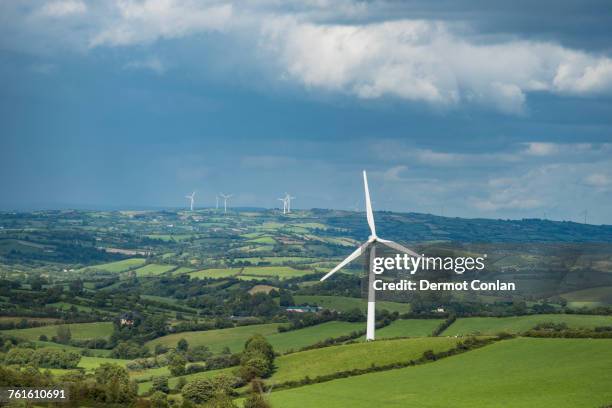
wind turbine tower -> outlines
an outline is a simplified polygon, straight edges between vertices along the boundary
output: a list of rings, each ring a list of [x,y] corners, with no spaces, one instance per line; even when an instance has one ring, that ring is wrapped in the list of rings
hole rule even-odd
[[[187,195],[184,197],[190,200],[190,211],[193,211],[194,209],[194,204],[195,190],[191,195]]]
[[[228,195],[221,193],[219,195],[224,201],[224,214],[228,213],[227,212],[227,205],[228,199],[232,197],[232,195],[230,194]]]
[[[297,198],[292,196],[288,193],[286,193],[284,200],[285,200],[286,212],[286,213],[290,213],[291,211],[291,200]]]
[[[367,323],[366,340],[370,341],[375,339],[375,303],[376,293],[373,286],[376,276],[373,271],[373,264],[376,257],[376,245],[381,244],[397,251],[408,254],[413,257],[422,257],[415,252],[395,242],[379,238],[376,233],[375,225],[368,185],[366,172],[364,169],[363,176],[365,194],[366,214],[367,220],[371,233],[368,239],[350,255],[324,276],[321,278],[321,282],[325,280],[369,249],[368,291]]]
[[[283,202],[283,214],[286,214],[287,210],[287,202],[286,198],[278,198],[278,200]]]

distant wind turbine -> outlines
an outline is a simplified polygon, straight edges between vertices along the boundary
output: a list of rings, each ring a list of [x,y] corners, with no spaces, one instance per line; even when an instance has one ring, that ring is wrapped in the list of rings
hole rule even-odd
[[[219,207],[219,195],[216,195],[216,209],[220,208]]]
[[[582,211],[581,214],[582,215],[584,216],[584,224],[587,224],[587,220],[588,210],[586,209]]]
[[[232,197],[232,195],[230,194],[228,195],[221,193],[219,195],[224,201],[224,215],[227,211],[227,205],[228,199]]]
[[[366,172],[364,169],[363,175],[367,221],[371,232],[369,239],[358,248],[350,255],[323,277],[322,276],[321,281],[325,280],[352,261],[356,259],[369,248],[369,252],[368,293],[367,323],[366,332],[366,340],[370,341],[375,339],[375,301],[376,293],[373,284],[375,280],[375,275],[372,268],[376,254],[376,244],[379,243],[398,251],[416,257],[421,257],[416,252],[392,241],[387,240],[380,238],[376,235],[375,225],[368,185]]]
[[[286,212],[289,213],[291,212],[291,200],[296,198],[297,197],[292,197],[289,193],[285,193],[285,198],[284,198],[286,205]]]
[[[283,202],[283,214],[286,214],[287,210],[287,203],[288,203],[286,198],[278,198],[278,200]]]
[[[187,195],[184,197],[190,200],[190,211],[193,211],[194,209],[194,204],[195,190],[191,195]]]

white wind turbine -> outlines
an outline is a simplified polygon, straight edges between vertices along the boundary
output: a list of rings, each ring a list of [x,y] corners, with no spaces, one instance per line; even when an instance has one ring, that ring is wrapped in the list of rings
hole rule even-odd
[[[283,202],[283,214],[286,214],[287,210],[287,204],[288,202],[286,198],[278,198],[278,200]]]
[[[191,195],[187,195],[184,197],[190,200],[190,211],[193,211],[194,209],[194,204],[195,190]]]
[[[288,193],[285,193],[285,197],[284,197],[286,209],[286,212],[289,213],[291,212],[291,200],[297,198],[292,196]]]
[[[216,209],[220,208],[219,207],[219,195],[216,195]]]
[[[373,263],[376,256],[376,244],[379,243],[398,251],[416,257],[421,257],[417,253],[395,242],[379,238],[376,234],[375,224],[370,197],[366,172],[364,169],[363,173],[367,222],[371,232],[370,238],[322,278],[321,281],[325,280],[342,268],[365,252],[369,248],[368,290],[367,326],[366,333],[366,340],[370,341],[375,339],[375,302],[376,294],[373,285],[375,279],[375,275],[373,271]]]
[[[227,203],[228,199],[232,197],[232,195],[230,194],[228,195],[221,193],[219,195],[224,201],[224,215],[227,211]]]

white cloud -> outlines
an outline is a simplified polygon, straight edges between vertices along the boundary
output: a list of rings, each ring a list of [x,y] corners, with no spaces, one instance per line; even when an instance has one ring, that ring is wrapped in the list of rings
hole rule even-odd
[[[79,0],[65,0],[63,1],[56,1],[50,2],[46,4],[40,9],[40,13],[44,16],[55,17],[62,17],[66,16],[82,14],[86,12],[87,8],[86,4]]]
[[[606,57],[597,57],[549,43],[521,41],[509,41],[491,45],[473,43],[454,32],[448,24],[433,21],[405,20],[359,25],[327,25],[297,21],[293,18],[278,18],[270,21],[263,30],[266,44],[279,61],[287,76],[303,83],[306,87],[345,92],[366,99],[389,96],[441,106],[452,106],[464,102],[491,106],[506,114],[523,114],[527,92],[544,91],[558,93],[585,94],[610,91],[612,80],[612,60]]]
[[[146,0],[142,1],[128,0],[116,0],[116,7],[115,14],[108,25],[103,27],[89,42],[91,47],[102,46],[126,46],[153,42],[160,39],[178,38],[197,33],[211,31],[222,31],[230,23],[234,9],[231,4],[204,2],[199,2],[192,0]]]
[[[315,0],[305,2],[293,1],[288,4],[271,0],[259,0],[237,3],[209,0],[118,0],[106,1],[56,0],[37,8],[0,4],[0,11],[10,16],[6,31],[19,44],[11,44],[17,48],[25,47],[24,37],[31,39],[32,47],[47,50],[53,43],[83,51],[91,48],[149,46],[159,40],[176,39],[213,32],[222,33],[230,45],[223,53],[235,66],[264,65],[273,78],[289,80],[311,90],[346,94],[361,99],[395,98],[445,109],[466,105],[474,105],[512,115],[525,114],[530,93],[543,92],[559,95],[590,96],[612,93],[612,59],[552,43],[538,41],[504,40],[495,37],[483,38],[470,31],[468,26],[433,20],[390,19],[382,2],[367,2]],[[376,23],[363,22],[369,16],[379,16]],[[331,21],[353,21],[346,24],[329,23]],[[50,17],[73,16],[70,20]]]

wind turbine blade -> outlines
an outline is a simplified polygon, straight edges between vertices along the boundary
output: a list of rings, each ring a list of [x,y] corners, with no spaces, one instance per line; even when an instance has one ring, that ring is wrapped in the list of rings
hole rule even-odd
[[[368,184],[366,171],[364,169],[363,173],[364,183],[365,194],[366,208],[367,221],[371,231],[371,235],[375,237],[376,235],[375,225],[370,196]]]
[[[378,238],[377,241],[387,246],[400,252],[405,253],[412,256],[420,258],[421,256],[414,251],[399,244],[395,242]]]
[[[352,261],[359,257],[364,251],[372,242],[370,239],[363,244],[359,247],[351,254],[323,277],[319,281],[323,281],[345,266]]]

